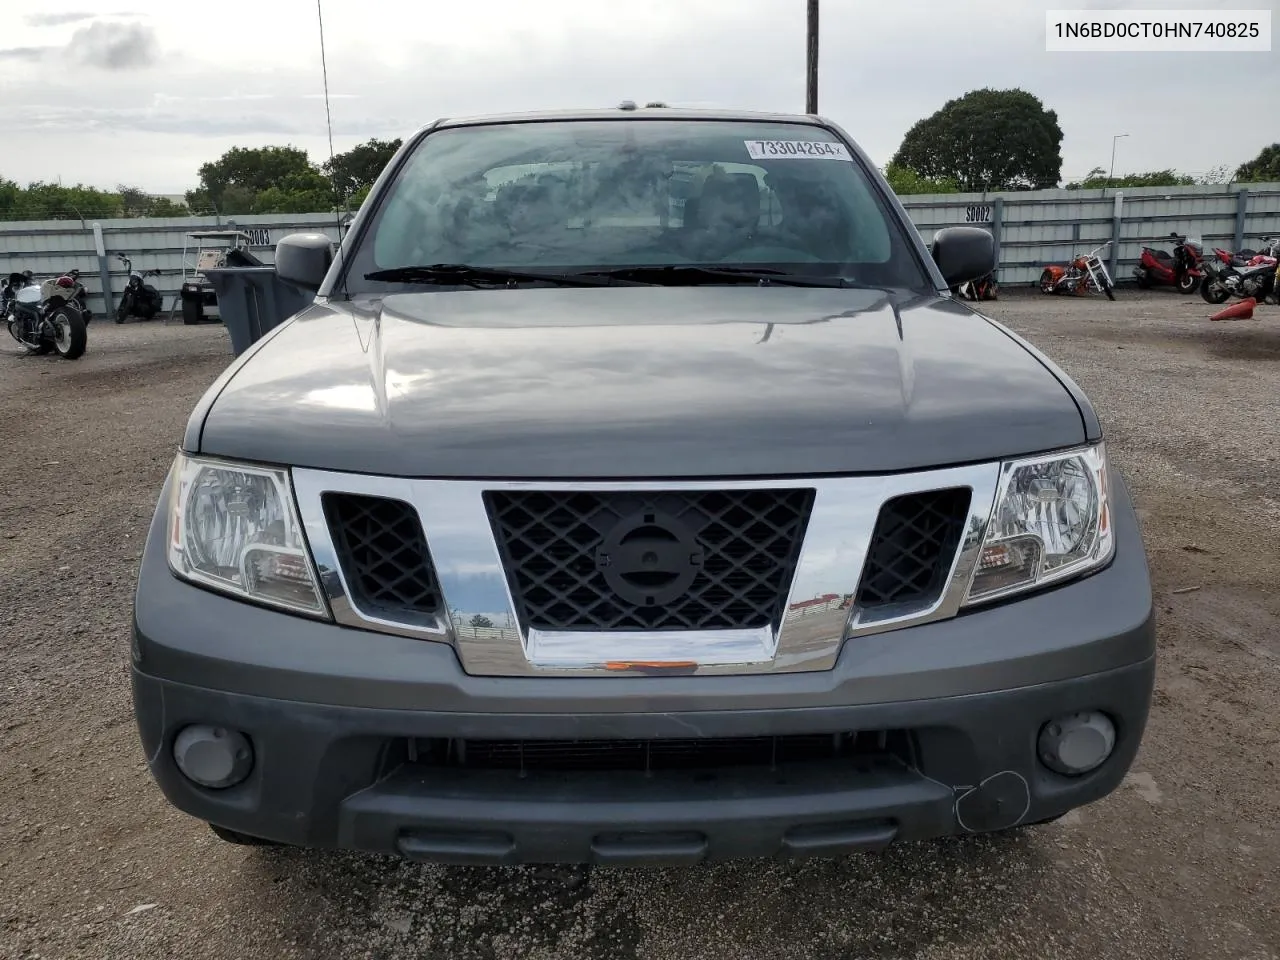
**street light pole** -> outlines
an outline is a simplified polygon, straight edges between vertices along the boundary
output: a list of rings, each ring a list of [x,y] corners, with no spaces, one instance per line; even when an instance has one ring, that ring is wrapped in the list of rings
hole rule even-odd
[[[1113,136],[1113,147],[1111,161],[1111,167],[1108,176],[1108,186],[1114,177],[1115,158],[1118,139],[1130,136],[1127,133]]]
[[[807,84],[806,113],[815,115],[818,111],[818,62],[819,40],[819,0],[808,0],[807,9]]]

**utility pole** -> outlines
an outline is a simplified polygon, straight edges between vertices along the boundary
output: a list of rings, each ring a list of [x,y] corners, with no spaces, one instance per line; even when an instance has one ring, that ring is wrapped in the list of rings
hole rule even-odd
[[[1119,139],[1130,136],[1126,133],[1113,136],[1113,147],[1111,159],[1111,164],[1108,176],[1108,185],[1110,185],[1110,181],[1114,178],[1116,147]]]
[[[819,0],[808,0],[807,7],[807,83],[806,114],[818,114],[818,70],[819,48]]]

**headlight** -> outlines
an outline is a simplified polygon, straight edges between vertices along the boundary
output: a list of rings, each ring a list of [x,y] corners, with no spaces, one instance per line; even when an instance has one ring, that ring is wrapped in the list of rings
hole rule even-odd
[[[288,473],[281,470],[179,455],[174,465],[169,528],[169,559],[171,568],[181,577],[226,593],[313,616],[328,616],[295,509]]]
[[[1100,444],[1082,450],[1003,463],[994,508],[965,603],[981,602],[1071,577],[1108,563],[1114,551],[1114,537],[1109,508],[1105,446]]]

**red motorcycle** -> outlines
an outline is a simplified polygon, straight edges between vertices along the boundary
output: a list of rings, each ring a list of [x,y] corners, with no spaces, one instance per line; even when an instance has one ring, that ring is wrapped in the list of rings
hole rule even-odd
[[[1219,304],[1231,297],[1245,298],[1250,297],[1260,301],[1275,298],[1280,280],[1280,238],[1262,238],[1267,246],[1266,252],[1242,251],[1236,254],[1215,247],[1216,258],[1205,262],[1206,277],[1200,291],[1204,300],[1211,304]],[[1246,253],[1252,255],[1245,259]]]
[[[1174,286],[1180,294],[1192,294],[1199,288],[1203,274],[1201,267],[1202,249],[1200,240],[1192,240],[1175,232],[1169,235],[1174,244],[1172,255],[1165,251],[1144,246],[1138,265],[1133,270],[1139,288],[1148,289],[1154,286]]]
[[[1229,267],[1238,268],[1257,266],[1261,260],[1269,258],[1266,253],[1246,248],[1236,252],[1214,247],[1214,253],[1217,260]]]

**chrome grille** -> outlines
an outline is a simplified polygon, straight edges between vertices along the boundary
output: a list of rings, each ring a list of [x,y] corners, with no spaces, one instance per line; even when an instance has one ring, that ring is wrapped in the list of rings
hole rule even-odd
[[[450,643],[468,675],[493,677],[633,676],[651,663],[676,664],[696,675],[757,675],[830,670],[846,639],[954,617],[959,610],[1000,480],[999,462],[880,476],[816,477],[793,481],[541,481],[385,477],[297,468],[292,471],[297,504],[316,566],[336,621],[344,627]],[[701,497],[741,497],[769,504],[801,497],[790,559],[767,553],[769,570],[755,571],[776,587],[776,607],[760,612],[749,602],[699,618],[695,628],[649,628],[673,609],[683,614],[679,597],[630,613],[616,628],[533,629],[506,533],[517,539],[527,533],[512,515],[496,523],[494,506],[528,506],[518,499],[533,492],[557,500],[582,495],[607,505],[617,497],[643,503],[672,496],[697,505]],[[969,516],[964,519],[960,544],[945,560],[954,569],[934,603],[891,603],[864,611],[856,603],[862,580],[868,583],[860,598],[869,603],[911,595],[884,587],[876,569],[886,567],[882,506],[893,499],[956,489],[972,492]],[[401,531],[398,543],[375,550],[364,545],[368,533],[353,537],[341,522],[352,517],[334,509],[334,499],[349,497],[367,504],[393,500],[400,515],[385,533]],[[852,594],[848,619],[835,608],[826,616],[799,616],[815,598]],[[405,539],[407,530],[409,568],[357,562],[357,546],[372,555],[397,554]],[[704,581],[692,582],[679,595],[707,607]],[[695,512],[679,515],[687,534],[701,531]],[[787,593],[797,606],[775,626]],[[632,569],[628,591],[646,588]],[[721,553],[716,543],[700,545],[706,555]],[[767,598],[748,592],[748,598],[767,608]],[[598,588],[595,570],[583,586]],[[873,582],[889,596],[872,596]],[[875,563],[866,563],[873,538]],[[407,572],[408,585],[395,582]],[[495,494],[510,495],[503,505]]]
[[[520,621],[526,629],[574,631],[724,630],[775,627],[780,624],[814,498],[813,489],[741,489],[733,490],[629,491],[486,491],[484,499]]]

